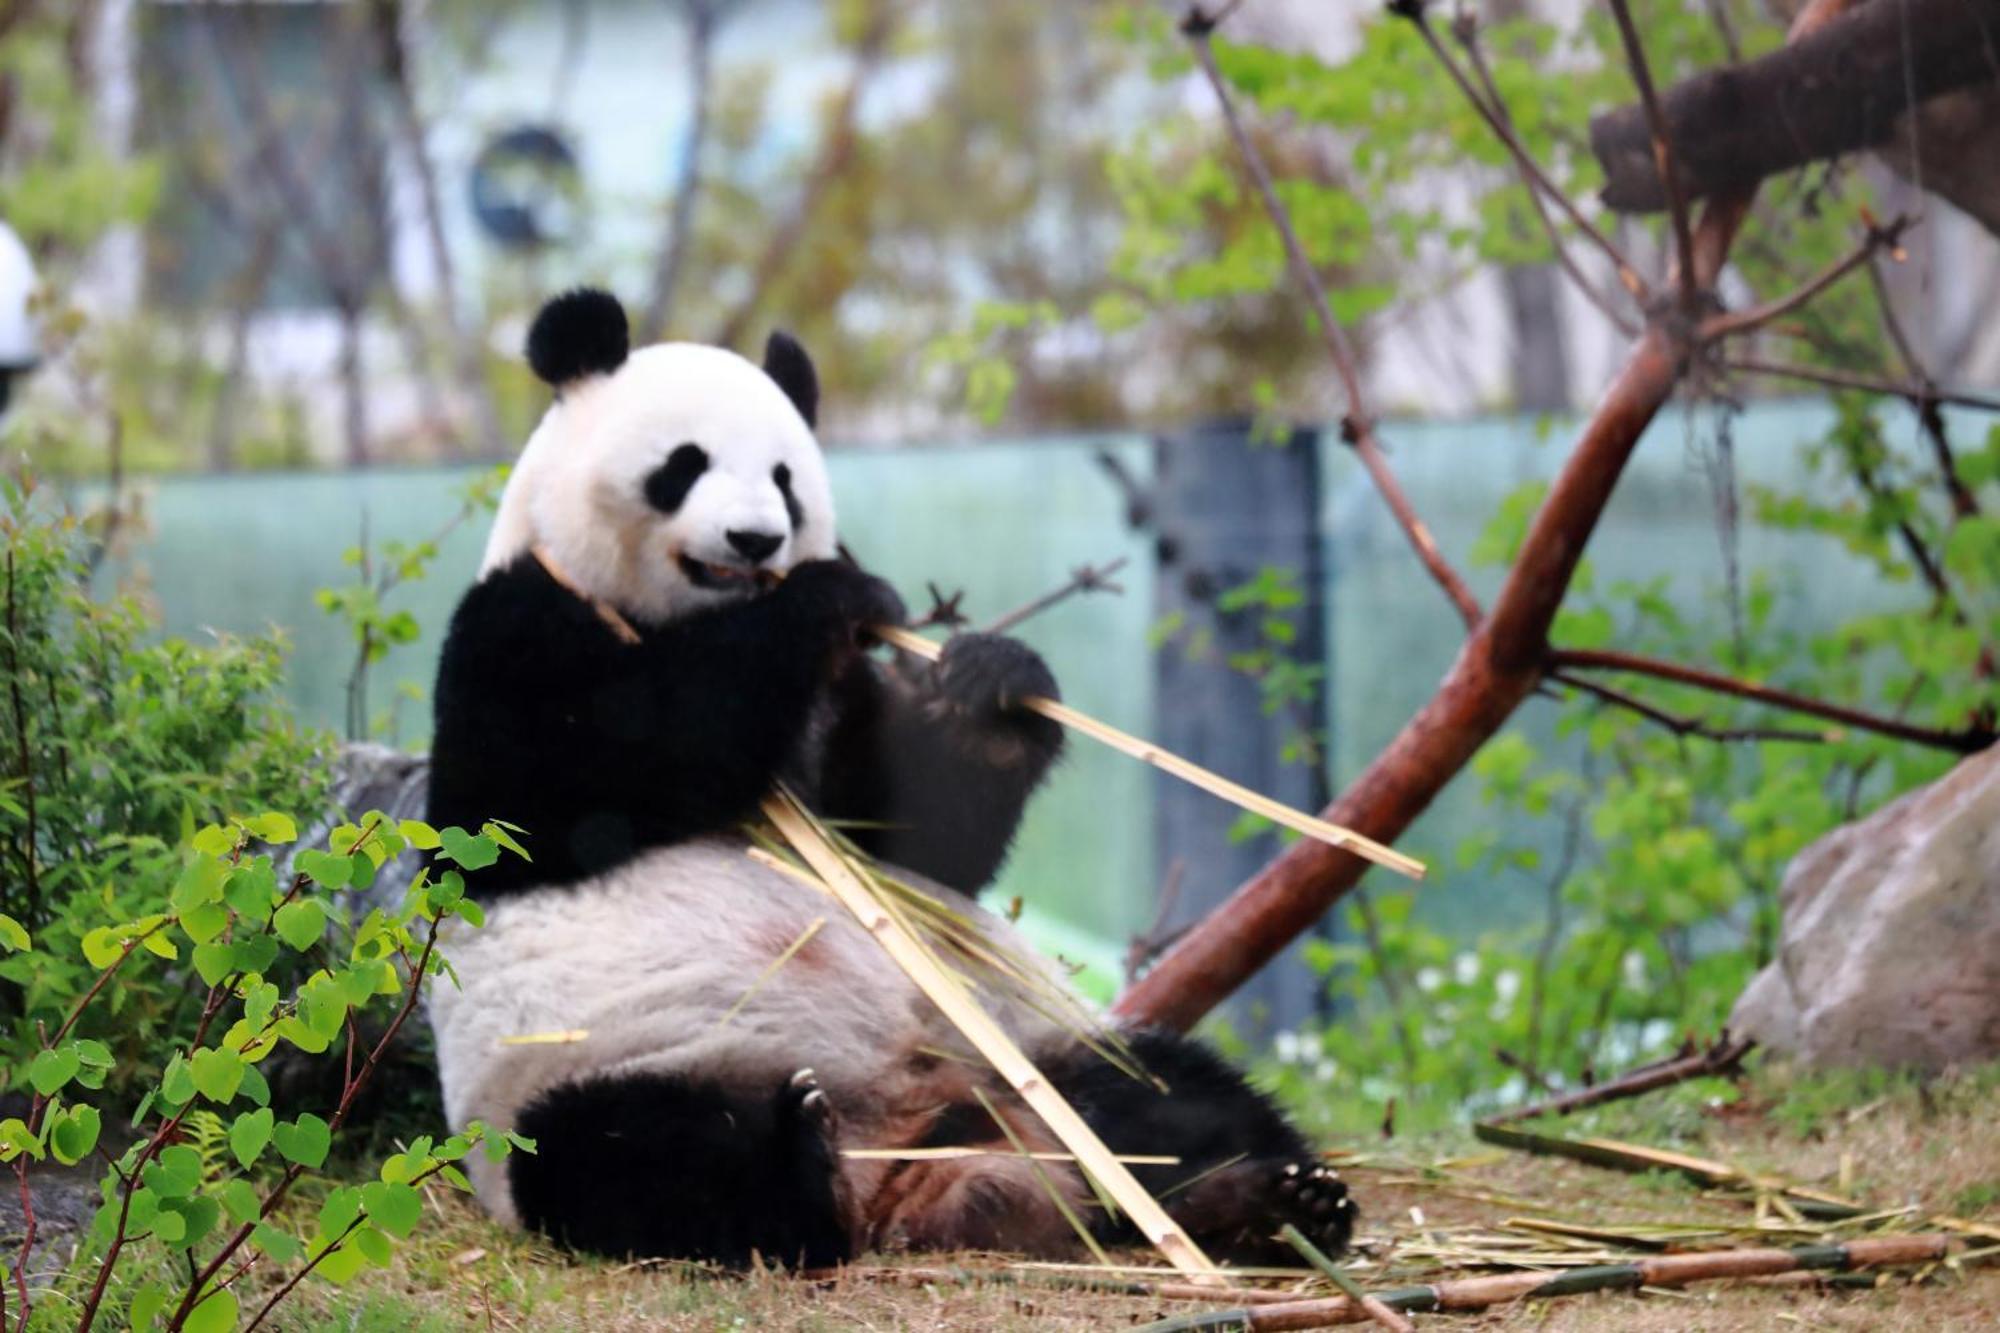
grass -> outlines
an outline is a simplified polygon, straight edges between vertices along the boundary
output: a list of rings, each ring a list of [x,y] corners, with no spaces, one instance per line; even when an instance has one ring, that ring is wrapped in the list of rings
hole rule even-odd
[[[726,1277],[679,1265],[637,1265],[573,1260],[536,1241],[495,1228],[461,1197],[433,1189],[428,1220],[389,1269],[369,1269],[343,1287],[308,1281],[268,1326],[308,1333],[430,1333],[434,1330],[847,1329],[1098,1329],[1122,1327],[1197,1308],[1184,1303],[1043,1286],[996,1255],[877,1259],[830,1282],[811,1282],[772,1272]],[[1723,1160],[1748,1171],[1854,1195],[1878,1208],[1915,1207],[1896,1230],[1924,1230],[1927,1215],[1945,1211],[2000,1229],[2000,1066],[1926,1083],[1892,1076],[1756,1074],[1734,1101],[1716,1097],[1723,1085],[1690,1085],[1546,1126],[1554,1133],[1622,1138]],[[1355,1276],[1372,1289],[1470,1269],[1422,1257],[1425,1244],[1474,1249],[1508,1217],[1535,1216],[1614,1229],[1658,1222],[1705,1223],[1727,1232],[1722,1244],[1795,1243],[1812,1237],[1758,1239],[1753,1201],[1703,1192],[1673,1175],[1630,1176],[1564,1161],[1496,1151],[1456,1132],[1347,1145],[1360,1159],[1344,1169],[1366,1212]],[[1914,1286],[1906,1274],[1863,1292],[1731,1283],[1660,1294],[1583,1296],[1462,1316],[1420,1316],[1425,1326],[1553,1330],[1738,1330],[1782,1328],[1931,1331],[2000,1328],[2000,1265],[1940,1273]],[[884,1280],[882,1266],[965,1269],[967,1280]]]

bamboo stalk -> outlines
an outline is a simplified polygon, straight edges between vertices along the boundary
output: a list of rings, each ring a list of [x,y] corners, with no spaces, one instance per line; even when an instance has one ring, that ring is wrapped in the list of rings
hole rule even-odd
[[[1025,1157],[1042,1162],[1073,1162],[1077,1160],[1072,1153],[1005,1150],[964,1146],[946,1146],[926,1148],[858,1148],[842,1149],[840,1155],[849,1159],[907,1161],[952,1160],[977,1157]],[[1116,1159],[1128,1165],[1179,1165],[1182,1159],[1172,1155],[1145,1155],[1119,1154]]]
[[[1379,1299],[1363,1291],[1343,1269],[1322,1251],[1293,1224],[1287,1222],[1279,1236],[1338,1287],[1373,1322],[1396,1333],[1415,1333],[1415,1324],[1387,1306]]]
[[[1596,1266],[1557,1273],[1525,1272],[1452,1280],[1374,1293],[1381,1304],[1396,1312],[1474,1311],[1517,1300],[1551,1298],[1584,1293],[1652,1287],[1672,1288],[1695,1282],[1768,1276],[1798,1271],[1851,1269],[1936,1262],[1945,1256],[1950,1238],[1937,1234],[1874,1238],[1788,1249],[1760,1248],[1650,1257],[1632,1262]],[[1191,1333],[1195,1330],[1299,1330],[1362,1322],[1372,1317],[1348,1296],[1323,1299],[1260,1304],[1167,1319],[1143,1326],[1139,1333]]]
[[[764,799],[764,813],[824,883],[904,971],[1039,1116],[1084,1169],[1094,1175],[1143,1234],[1173,1266],[1200,1283],[1221,1282],[1213,1263],[1133,1176],[991,1016],[984,1011],[909,929],[891,915],[790,795],[782,790]]]
[[[1302,834],[1415,879],[1422,879],[1427,871],[1424,863],[1359,833],[1282,804],[1140,738],[1136,737],[1057,701],[1034,696],[1022,702],[1025,708],[1166,772],[1242,808]],[[940,658],[943,646],[906,628],[886,625],[871,627],[870,632],[890,645],[933,662]]]
[[[1742,1188],[1757,1187],[1760,1181],[1725,1163],[1661,1149],[1599,1138],[1563,1139],[1484,1121],[1474,1123],[1474,1134],[1483,1141],[1535,1154],[1563,1156],[1590,1164],[1630,1171],[1664,1170],[1677,1172],[1702,1185]],[[1829,1193],[1781,1182],[1773,1193],[1782,1195],[1799,1213],[1817,1220],[1845,1220],[1869,1211],[1860,1204]]]

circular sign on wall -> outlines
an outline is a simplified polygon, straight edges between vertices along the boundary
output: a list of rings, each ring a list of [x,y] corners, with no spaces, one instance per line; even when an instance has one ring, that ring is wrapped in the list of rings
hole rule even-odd
[[[511,249],[534,249],[563,244],[575,238],[581,219],[582,179],[576,155],[563,132],[544,124],[523,124],[496,134],[482,148],[473,163],[470,178],[472,210],[483,232],[497,243]]]

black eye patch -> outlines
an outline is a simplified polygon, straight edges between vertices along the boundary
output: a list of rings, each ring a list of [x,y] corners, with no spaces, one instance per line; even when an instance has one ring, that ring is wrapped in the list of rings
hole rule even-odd
[[[661,466],[648,475],[644,483],[644,493],[649,505],[666,514],[672,514],[680,508],[694,484],[708,468],[710,458],[701,447],[691,442],[679,445]]]
[[[772,475],[784,501],[792,529],[796,532],[804,526],[806,521],[802,506],[792,490],[790,469],[786,464],[780,463],[774,467]]]

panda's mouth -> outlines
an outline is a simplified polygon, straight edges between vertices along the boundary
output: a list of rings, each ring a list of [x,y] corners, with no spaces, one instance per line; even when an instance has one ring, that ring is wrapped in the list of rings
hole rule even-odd
[[[683,553],[678,556],[678,563],[683,573],[694,586],[711,591],[747,593],[775,586],[780,577],[772,570],[705,562]]]

